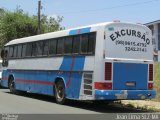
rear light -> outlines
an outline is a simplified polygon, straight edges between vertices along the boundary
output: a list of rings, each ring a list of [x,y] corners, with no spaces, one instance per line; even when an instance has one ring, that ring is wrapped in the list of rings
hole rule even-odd
[[[95,82],[95,89],[104,90],[111,90],[112,88],[112,83],[110,82]]]
[[[148,83],[148,89],[151,89],[149,90],[153,89],[153,83]]]
[[[149,64],[149,81],[153,81],[153,64]]]
[[[112,80],[112,63],[106,62],[105,65],[105,80]]]

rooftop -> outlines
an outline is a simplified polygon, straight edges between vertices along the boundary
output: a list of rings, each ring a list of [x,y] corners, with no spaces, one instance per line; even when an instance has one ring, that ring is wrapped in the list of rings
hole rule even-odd
[[[160,23],[160,20],[158,20],[151,22],[143,24],[146,25],[152,25],[158,23]]]

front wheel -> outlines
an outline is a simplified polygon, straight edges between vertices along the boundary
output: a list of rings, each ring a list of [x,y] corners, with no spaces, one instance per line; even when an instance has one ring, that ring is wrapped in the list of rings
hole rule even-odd
[[[55,94],[56,102],[59,104],[64,104],[66,100],[65,95],[65,88],[64,84],[62,80],[60,80],[56,82],[55,87]]]

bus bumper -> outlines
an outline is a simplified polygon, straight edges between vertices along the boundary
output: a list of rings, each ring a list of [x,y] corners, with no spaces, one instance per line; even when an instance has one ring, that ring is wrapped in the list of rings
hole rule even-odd
[[[95,90],[95,99],[98,100],[126,100],[124,99],[130,100],[128,99],[133,100],[138,100],[147,99],[151,99],[156,97],[156,91],[154,90]]]

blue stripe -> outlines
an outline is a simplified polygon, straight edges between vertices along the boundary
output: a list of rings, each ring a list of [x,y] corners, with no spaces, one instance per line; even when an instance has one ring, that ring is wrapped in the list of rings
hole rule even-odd
[[[91,27],[86,27],[88,28],[84,28],[72,30],[69,32],[69,35],[74,35],[86,33],[89,33],[91,29]]]

